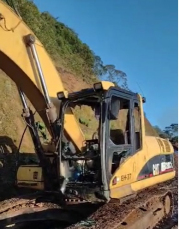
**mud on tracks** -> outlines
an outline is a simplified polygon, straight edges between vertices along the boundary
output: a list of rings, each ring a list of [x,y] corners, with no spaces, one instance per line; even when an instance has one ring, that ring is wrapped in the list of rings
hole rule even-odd
[[[125,217],[133,211],[138,208],[145,205],[144,200],[148,200],[154,196],[158,197],[158,196],[167,192],[165,187],[168,189],[167,183],[165,186],[158,186],[157,188],[152,189],[148,189],[138,194],[137,197],[131,200],[128,200],[121,204],[119,200],[107,203],[97,209],[92,209],[91,214],[87,213],[88,209],[82,208],[80,214],[74,215],[75,211],[70,213],[71,223],[70,221],[71,226],[67,227],[67,225],[62,228],[75,229],[82,229],[88,227],[84,227],[80,224],[77,224],[82,220],[92,222],[94,222],[94,224],[87,228],[98,229],[102,228],[105,229],[114,228],[118,228],[121,224],[118,219],[124,219],[125,223]],[[24,199],[19,199],[14,198],[8,201],[8,200],[1,202],[1,206],[0,211],[1,211],[0,218],[1,222],[7,218],[11,221],[10,217],[16,217],[19,212],[23,213],[20,220],[23,224],[25,220],[31,223],[31,219],[24,217],[24,213],[31,213],[30,210],[34,211],[32,217],[38,217],[40,216],[35,215],[36,212],[39,211],[56,209],[58,211],[53,211],[50,217],[57,222],[55,226],[49,226],[48,229],[61,229],[58,222],[58,218],[63,217],[64,209],[60,212],[60,209],[58,205],[54,206],[45,204],[44,203],[36,204],[35,205],[34,196],[32,195],[30,200]],[[48,219],[48,217],[42,214],[41,217],[43,217],[39,220]],[[34,225],[34,229],[39,229],[39,226],[35,227]],[[17,221],[12,220],[12,223],[16,223]],[[43,229],[47,228],[45,224]],[[153,203],[155,203],[155,199],[153,199]],[[26,226],[21,228],[26,229]],[[80,215],[83,214],[83,217]],[[164,229],[163,227],[160,228]]]
[[[98,207],[97,209],[91,208],[91,213],[89,210],[89,204],[86,209],[82,205],[77,211],[77,208],[71,208],[67,215],[65,215],[65,211],[69,209],[65,208],[60,209],[58,205],[49,204],[45,203],[35,204],[32,196],[30,200],[21,199],[17,201],[14,199],[9,203],[4,202],[4,206],[1,207],[0,222],[1,228],[6,225],[6,223],[30,222],[35,219],[41,221],[49,219],[55,220],[64,223],[68,223],[69,228],[65,226],[64,228],[79,229],[86,228],[77,223],[82,220],[86,220],[95,222],[95,224],[87,228],[98,229],[102,228],[107,229],[111,228],[115,229],[119,227],[123,221],[119,222],[119,219],[123,219],[125,223],[125,217],[140,207],[144,207],[150,206],[144,203],[145,198],[147,201],[151,199],[150,203],[151,207],[162,195],[166,194],[166,190],[150,189],[143,192],[139,193],[135,199],[126,201],[122,204],[120,204],[120,201],[112,201],[103,205],[102,207]],[[48,229],[57,228],[59,227],[49,227]],[[16,206],[14,202],[19,202]],[[44,215],[43,213],[44,209],[46,211]],[[48,213],[47,210],[52,210]],[[26,226],[22,228],[26,229]],[[39,228],[38,226],[33,228]],[[57,222],[56,226],[59,225]],[[42,228],[45,229],[46,227]],[[39,214],[35,213],[41,213]]]
[[[121,225],[127,225],[126,220],[127,216],[131,215],[132,212],[136,213],[138,209],[141,208],[141,209],[151,205],[151,206],[156,204],[154,203],[164,195],[171,192],[169,192],[165,190],[161,189],[160,190],[158,186],[157,188],[151,188],[139,193],[136,197],[131,200],[126,201],[122,204],[120,204],[120,201],[112,202],[107,203],[100,208],[85,221],[89,222],[93,222],[93,225],[92,225],[87,228],[94,229],[101,229],[99,228],[107,229],[112,228],[110,229],[115,229],[120,228]],[[87,227],[83,226],[83,222],[71,226],[67,228],[70,229],[84,229]],[[137,218],[136,216],[135,219]]]

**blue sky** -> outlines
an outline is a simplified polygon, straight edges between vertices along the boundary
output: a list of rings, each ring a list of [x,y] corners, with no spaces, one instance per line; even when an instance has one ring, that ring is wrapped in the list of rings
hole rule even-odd
[[[75,31],[83,42],[88,44],[95,53],[100,56],[105,64],[114,64],[116,68],[125,72],[128,77],[128,83],[131,90],[141,93],[141,88],[147,100],[144,107],[147,117],[153,125],[157,125],[163,128],[171,123],[178,122],[178,4],[177,0],[85,0],[53,0],[49,1],[37,0],[33,0],[41,11],[48,11],[55,17],[59,17],[59,21],[63,22]]]

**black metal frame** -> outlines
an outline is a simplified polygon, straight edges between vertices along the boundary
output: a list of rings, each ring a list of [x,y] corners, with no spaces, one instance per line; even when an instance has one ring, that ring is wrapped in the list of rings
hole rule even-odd
[[[115,97],[123,98],[129,101],[130,105],[129,116],[130,114],[130,133],[131,143],[129,144],[116,145],[110,140],[109,121],[107,116],[106,114],[105,121],[106,122],[105,125],[106,126],[105,133],[105,152],[102,152],[105,154],[106,160],[106,173],[107,181],[108,185],[112,176],[111,172],[113,153],[115,152],[120,154],[121,152],[126,151],[131,155],[135,153],[135,147],[134,140],[135,142],[134,123],[134,117],[133,113],[134,105],[135,101],[139,102],[138,99],[137,94],[124,90],[117,88],[111,88],[106,95],[106,98],[107,110],[109,109],[109,105],[111,101],[112,96],[117,96]]]
[[[135,102],[139,103],[138,97],[136,93],[124,90],[117,87],[112,87],[107,91],[101,91],[95,92],[94,89],[83,90],[79,92],[70,94],[68,99],[64,98],[62,101],[62,105],[60,111],[59,117],[60,117],[60,124],[61,128],[60,133],[59,160],[61,160],[61,152],[62,148],[61,148],[63,128],[64,124],[64,118],[65,110],[69,103],[73,101],[77,101],[86,97],[91,96],[97,95],[97,96],[101,97],[101,103],[100,103],[102,114],[100,120],[100,139],[99,143],[100,147],[101,163],[101,170],[102,188],[102,192],[105,198],[109,200],[110,196],[109,183],[112,175],[111,173],[112,159],[114,151],[120,153],[125,150],[131,155],[135,153],[135,144],[134,118],[133,111]],[[130,104],[130,130],[131,144],[127,145],[116,145],[111,142],[110,139],[109,127],[108,112],[112,96],[115,96],[129,100]]]

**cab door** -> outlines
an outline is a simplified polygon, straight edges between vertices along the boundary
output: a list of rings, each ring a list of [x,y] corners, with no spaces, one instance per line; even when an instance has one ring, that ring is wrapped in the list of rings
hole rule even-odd
[[[134,172],[136,164],[134,155],[140,147],[140,124],[135,122],[137,121],[135,113],[135,109],[138,110],[137,98],[136,94],[128,92],[124,92],[119,90],[111,90],[108,100],[108,107],[106,121],[106,156],[108,179],[109,184],[110,188],[111,198],[119,198],[123,196],[132,194],[132,190],[130,184],[135,181],[135,176]],[[115,108],[113,111],[113,104],[115,104]],[[118,112],[117,111],[117,106],[119,107]]]
[[[126,93],[116,90],[111,90],[109,94],[108,101],[108,105],[106,119],[106,156],[107,164],[108,180],[110,183],[110,180],[116,172],[125,159],[131,155],[133,151],[133,139],[132,134],[133,130],[132,107],[132,97],[130,94]]]

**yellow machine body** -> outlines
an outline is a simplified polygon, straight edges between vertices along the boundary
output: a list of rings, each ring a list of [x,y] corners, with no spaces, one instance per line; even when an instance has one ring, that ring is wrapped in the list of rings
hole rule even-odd
[[[29,53],[29,47],[26,45],[24,40],[26,36],[33,33],[22,20],[22,19],[15,14],[12,9],[0,0],[0,35],[1,39],[0,46],[0,67],[22,90],[26,95],[42,118],[47,127],[49,127],[49,122],[46,113],[47,109],[44,97],[37,74],[37,69],[32,67],[33,58]],[[142,174],[140,178],[139,175],[142,171],[154,157],[159,157],[163,155],[172,155],[174,150],[171,144],[166,140],[160,138],[145,136],[145,128],[143,107],[141,97],[140,102],[141,114],[142,144],[141,148],[137,152],[126,159],[114,173],[109,185],[111,198],[120,198],[131,194],[142,189],[173,178],[175,176],[175,172],[172,166],[164,163],[165,170],[160,173],[157,169],[158,162],[154,163],[153,171],[149,174]],[[59,75],[52,61],[45,50],[43,46],[37,38],[35,45],[48,89],[48,92],[51,100],[58,110],[58,106],[59,102],[56,96],[58,91],[65,91]],[[20,187],[30,187],[36,189],[43,190],[44,186],[44,181],[41,168],[37,165],[31,166],[21,166],[18,171],[17,176],[17,185]],[[76,146],[81,149],[84,139],[83,134],[72,112],[65,115],[65,129],[68,135]],[[103,82],[103,89],[106,90],[114,84]],[[141,177],[146,175],[149,177]]]
[[[27,166],[23,165],[25,166],[20,166],[20,167],[17,173],[17,186],[20,187],[24,187],[39,190],[43,190],[44,188],[44,180],[43,176],[42,169],[41,167],[36,165]]]
[[[168,140],[157,137],[151,136],[146,136],[145,127],[145,122],[142,99],[139,94],[140,107],[141,125],[141,137],[142,141],[141,144],[141,148],[137,152],[126,159],[116,171],[111,179],[110,184],[111,198],[120,198],[125,196],[130,195],[137,191],[171,179],[175,177],[175,170],[173,160],[172,163],[163,162],[162,167],[163,165],[163,171],[159,171],[159,166],[161,163],[160,158],[165,155],[174,155],[174,150],[171,143]],[[150,173],[145,173],[145,168],[151,168]],[[114,178],[117,181],[115,185],[113,185]]]
[[[173,148],[169,141],[160,138],[154,137],[146,136],[144,142],[144,147],[135,154],[128,158],[126,160],[115,173],[112,178],[110,184],[111,198],[120,198],[125,196],[130,195],[140,190],[171,179],[175,177],[175,170],[172,163],[172,165],[168,163],[168,164],[164,162],[164,166],[167,168],[163,172],[157,171],[157,168],[152,170],[150,174],[145,174],[149,176],[144,175],[140,177],[139,176],[140,173],[145,166],[149,166],[148,164],[152,158],[156,157],[160,157],[167,154],[172,156],[173,152]],[[113,185],[113,180],[116,179],[117,181],[115,185]],[[157,162],[153,165],[158,165],[159,163]]]
[[[115,172],[112,177],[109,184],[110,190],[110,198],[121,198],[133,194],[138,191],[156,184],[164,182],[171,179],[175,177],[175,172],[174,163],[166,162],[161,162],[161,157],[168,155],[173,155],[174,151],[172,145],[168,140],[157,137],[151,136],[146,136],[145,131],[145,126],[142,97],[138,94],[140,103],[141,129],[141,137],[142,141],[141,144],[141,148],[134,154],[128,157],[119,167]],[[23,187],[28,187],[32,181],[37,183],[37,185],[31,186],[31,188],[43,190],[43,186],[40,186],[37,180],[33,179],[32,173],[36,170],[41,175],[40,167],[36,166],[31,172],[25,172],[24,169],[28,169],[28,167],[20,167],[17,176],[18,184],[23,183]],[[107,90],[113,85],[109,82],[102,82],[103,90]],[[159,164],[162,163],[162,171],[159,170]],[[145,169],[150,167],[149,172],[145,173]],[[41,181],[43,184],[43,177],[39,176],[41,177]]]

